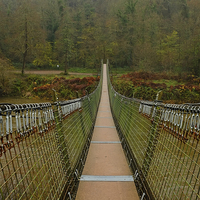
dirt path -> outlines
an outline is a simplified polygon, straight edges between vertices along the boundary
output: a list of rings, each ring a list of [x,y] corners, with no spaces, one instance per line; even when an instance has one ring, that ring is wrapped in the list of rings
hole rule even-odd
[[[35,74],[46,75],[44,74],[49,75],[51,74],[58,75],[60,74],[63,73],[63,71],[55,70],[29,70],[31,71],[26,70],[25,73],[26,74]],[[93,76],[97,74],[94,73],[80,73],[72,72],[68,72],[69,75],[80,75]],[[15,71],[15,73],[22,73],[20,72],[22,71],[19,70]]]

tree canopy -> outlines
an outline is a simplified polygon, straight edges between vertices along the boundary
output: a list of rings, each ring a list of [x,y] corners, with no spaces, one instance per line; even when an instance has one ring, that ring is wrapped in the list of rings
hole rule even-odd
[[[188,72],[200,76],[200,0],[94,0],[0,0],[0,58],[5,58],[10,60],[14,64],[20,64],[23,74],[26,65],[39,68],[56,68],[57,65],[62,66],[66,72],[69,67],[79,67],[96,68],[99,64],[101,59],[109,59],[111,64],[115,67],[129,67],[133,70],[160,71],[164,71],[174,73]]]

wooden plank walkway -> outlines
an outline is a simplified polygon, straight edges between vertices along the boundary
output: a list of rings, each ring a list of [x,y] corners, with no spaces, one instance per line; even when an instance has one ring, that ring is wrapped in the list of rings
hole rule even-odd
[[[76,198],[76,200],[138,200],[139,198],[133,181],[132,174],[127,163],[123,150],[121,146],[112,116],[111,112],[107,86],[107,82],[106,65],[103,65],[103,82],[102,95],[98,112],[96,122],[92,139],[88,155],[81,178]]]

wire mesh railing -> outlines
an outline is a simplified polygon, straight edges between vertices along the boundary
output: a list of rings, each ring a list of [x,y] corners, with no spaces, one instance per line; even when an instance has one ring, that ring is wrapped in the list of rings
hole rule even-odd
[[[0,192],[0,199],[18,200],[23,199],[74,199],[76,194],[80,176],[83,169],[90,143],[91,136],[93,131],[95,119],[101,94],[102,82],[102,77],[95,91],[87,96],[70,101],[50,103],[28,104],[1,104],[0,107]]]
[[[200,136],[200,104],[185,104],[181,105],[169,104],[164,104],[158,101],[152,102],[139,100],[132,98],[126,98],[115,91],[111,84],[109,77],[108,76],[109,93],[111,105],[111,108],[116,126],[126,155],[130,166],[133,172],[135,184],[141,199],[161,199],[165,200],[186,199],[195,200],[200,199],[200,146],[199,142]]]

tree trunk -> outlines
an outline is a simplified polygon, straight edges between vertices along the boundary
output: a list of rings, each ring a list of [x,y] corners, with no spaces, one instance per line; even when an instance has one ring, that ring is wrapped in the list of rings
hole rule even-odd
[[[24,73],[25,66],[26,64],[26,60],[28,48],[28,33],[27,22],[27,18],[25,21],[25,42],[24,47],[25,49],[23,55],[23,59],[22,72],[22,76]]]
[[[65,59],[65,67],[64,71],[65,69],[64,73],[67,74],[67,61],[68,61],[67,57],[67,53],[66,52]]]
[[[105,44],[103,47],[103,55],[105,61],[106,59],[106,53]]]

